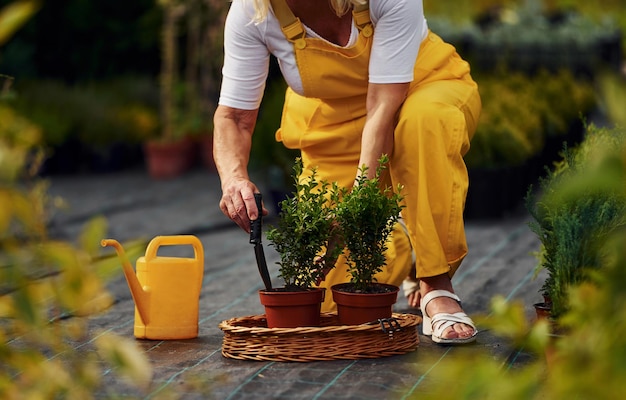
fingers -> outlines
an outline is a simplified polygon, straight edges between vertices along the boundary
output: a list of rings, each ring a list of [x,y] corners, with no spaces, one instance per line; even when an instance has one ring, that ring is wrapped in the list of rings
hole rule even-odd
[[[248,233],[250,232],[250,221],[259,218],[259,213],[255,199],[254,194],[259,192],[257,188],[252,182],[245,180],[232,183],[224,187],[222,197],[220,201],[220,208],[223,213],[241,228]],[[269,213],[263,206],[260,211],[263,216]]]
[[[246,217],[247,213],[243,205],[244,203],[240,201],[240,205],[236,205],[235,202],[228,199],[223,198],[220,202],[220,208],[224,214],[246,232],[250,233],[250,220]]]
[[[420,301],[421,297],[418,290],[407,295],[407,302],[409,306],[415,308],[419,308],[420,306]]]

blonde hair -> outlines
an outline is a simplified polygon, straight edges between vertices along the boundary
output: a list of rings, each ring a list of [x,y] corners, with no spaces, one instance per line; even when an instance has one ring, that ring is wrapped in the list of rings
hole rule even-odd
[[[328,0],[338,16],[343,15],[350,10],[351,6],[354,5],[366,4],[368,0]],[[253,19],[253,21],[257,23],[263,21],[267,17],[269,10],[270,0],[244,0],[247,1],[251,1],[254,5],[255,13]]]

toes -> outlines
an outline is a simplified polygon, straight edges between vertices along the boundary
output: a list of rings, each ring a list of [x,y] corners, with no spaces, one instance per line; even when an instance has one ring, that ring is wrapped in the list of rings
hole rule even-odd
[[[449,339],[454,339],[462,337],[462,335],[454,328],[459,324],[455,324],[455,326],[450,327],[445,330],[442,335],[442,338]]]
[[[474,333],[474,329],[470,326],[463,324],[458,323],[448,328],[443,332],[442,337],[446,339],[465,338],[471,337]]]
[[[464,324],[455,324],[453,328],[458,336],[459,337],[469,337],[473,335],[474,331],[474,330],[471,326]]]

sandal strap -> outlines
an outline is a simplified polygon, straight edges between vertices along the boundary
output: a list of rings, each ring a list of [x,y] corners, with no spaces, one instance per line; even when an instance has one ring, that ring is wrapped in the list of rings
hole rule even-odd
[[[436,298],[442,297],[446,297],[456,300],[460,305],[460,298],[455,294],[447,290],[432,290],[422,297],[420,307],[423,313],[425,314],[426,307],[430,301]]]
[[[432,330],[432,334],[437,337],[441,337],[443,333],[447,328],[452,326],[457,323],[461,323],[470,326],[477,333],[477,329],[472,320],[468,317],[466,313],[462,312],[456,313],[441,313],[435,314],[432,318],[431,322]]]

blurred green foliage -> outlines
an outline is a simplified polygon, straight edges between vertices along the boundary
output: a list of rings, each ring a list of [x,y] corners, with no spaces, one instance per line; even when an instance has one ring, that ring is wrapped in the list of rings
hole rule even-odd
[[[622,127],[626,127],[626,75],[622,74],[618,74],[612,71],[602,71],[596,79],[599,95],[599,105],[610,121]]]
[[[478,167],[489,168],[521,165],[540,153],[549,137],[561,137],[565,141],[571,127],[583,116],[590,112],[595,104],[595,95],[593,85],[587,81],[577,80],[567,69],[554,74],[543,70],[533,77],[519,72],[502,71],[494,74],[480,74],[475,77],[478,84],[483,106],[477,130],[472,140],[470,149],[464,158],[469,168]]]
[[[76,245],[49,238],[45,229],[49,213],[60,199],[51,199],[47,194],[47,182],[32,176],[37,170],[40,129],[8,106],[0,98],[0,398],[93,398],[93,391],[99,385],[103,360],[116,370],[125,371],[135,385],[143,386],[150,382],[151,368],[144,355],[133,341],[107,334],[100,337],[94,342],[98,352],[87,356],[78,353],[71,343],[76,340],[85,340],[89,334],[87,320],[80,317],[103,311],[111,305],[113,300],[104,285],[104,278],[110,269],[106,261],[96,263],[99,240],[106,234],[106,221],[96,218],[86,226]]]
[[[502,399],[519,400],[542,399],[574,399],[613,400],[626,396],[626,388],[623,383],[626,378],[626,293],[623,289],[626,282],[626,229],[622,226],[596,238],[602,241],[602,266],[587,275],[585,281],[570,285],[567,291],[569,308],[556,320],[557,332],[547,319],[529,322],[524,313],[524,305],[520,303],[508,303],[499,296],[492,300],[490,315],[475,319],[482,328],[491,330],[493,334],[510,339],[517,349],[535,355],[528,363],[520,367],[512,368],[507,362],[475,349],[456,349],[455,353],[439,360],[423,360],[424,364],[434,366],[428,373],[429,384],[409,388],[405,398],[446,400],[451,399]],[[575,203],[588,198],[590,192],[605,193],[626,199],[626,143],[622,140],[619,146],[609,138],[606,146],[589,144],[577,156],[586,165],[577,168],[575,173],[555,187],[554,195],[567,203]],[[612,137],[625,137],[626,131],[618,128],[598,133],[593,127],[594,141],[605,135]],[[582,155],[593,148],[593,158]],[[599,247],[589,249],[595,252]]]
[[[46,228],[50,213],[62,200],[48,197],[47,182],[36,177],[41,161],[41,129],[9,105],[8,84],[0,92],[0,398],[7,399],[89,399],[95,397],[94,391],[100,385],[104,367],[110,368],[138,388],[146,388],[151,379],[152,369],[144,354],[134,341],[108,333],[90,332],[86,316],[103,311],[112,305],[113,300],[105,287],[105,278],[111,276],[110,260],[98,259],[99,241],[106,233],[106,221],[100,218],[89,221],[75,244],[49,238]],[[92,339],[96,352],[78,354],[73,342]],[[4,26],[5,19],[17,18],[12,12],[20,13],[19,7],[10,7],[0,10],[0,28]],[[111,397],[116,397],[112,390],[107,390]]]
[[[601,0],[593,1],[571,0],[440,0],[438,1],[424,1],[425,12],[428,18],[436,21],[435,25],[439,26],[441,20],[451,22],[449,30],[470,29],[477,20],[495,19],[510,24],[516,24],[520,22],[520,13],[525,11],[540,12],[551,18],[558,18],[558,13],[577,13],[596,24],[610,23],[626,33],[626,13],[623,12],[625,5],[623,0]],[[621,41],[623,50],[626,51],[626,36],[622,35]]]
[[[5,6],[0,12],[0,46],[5,44],[19,29],[25,23],[37,12],[40,6],[40,1],[16,1]]]
[[[626,147],[626,136],[624,131],[619,129],[602,129],[589,125],[584,141],[577,147],[563,149],[562,159],[548,175],[540,180],[539,193],[535,196],[529,195],[527,199],[527,207],[533,219],[530,226],[540,239],[539,266],[549,273],[542,290],[552,301],[552,313],[556,316],[562,315],[569,306],[569,288],[588,279],[591,271],[599,269],[605,265],[607,255],[603,248],[608,238],[614,231],[626,228],[626,199],[623,189],[614,185],[613,181],[626,182],[623,171],[612,170],[610,165],[606,167],[607,174],[591,184],[584,187],[579,184],[580,176],[586,174],[588,169],[597,169],[597,163],[614,161],[606,155]],[[579,190],[574,194],[571,187],[575,187]]]
[[[23,81],[17,82],[10,104],[20,113],[28,114],[30,119],[42,128],[42,145],[53,147],[58,146],[71,139],[96,146],[100,146],[118,142],[139,143],[157,134],[158,122],[158,95],[155,84],[149,80],[138,78],[120,78],[96,83],[69,86],[57,81]]]

